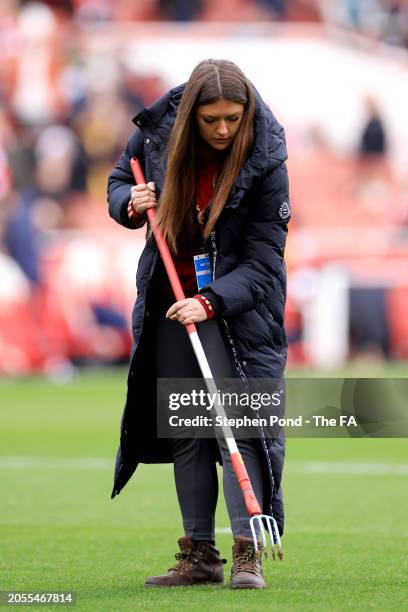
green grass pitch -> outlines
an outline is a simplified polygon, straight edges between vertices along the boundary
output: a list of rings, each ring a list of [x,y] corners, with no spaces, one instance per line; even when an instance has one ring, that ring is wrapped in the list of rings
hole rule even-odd
[[[173,564],[177,538],[183,535],[170,465],[142,466],[119,497],[110,502],[113,466],[125,388],[125,371],[114,373],[95,373],[81,376],[62,386],[38,379],[0,381],[0,468],[1,490],[0,521],[0,589],[10,591],[76,591],[76,610],[108,612],[132,610],[199,610],[212,607],[217,610],[337,610],[408,610],[408,460],[407,439],[288,439],[284,486],[287,512],[284,562],[264,562],[267,591],[230,591],[227,586],[174,589],[145,589],[143,585],[146,576],[164,571]],[[217,519],[218,545],[229,562],[225,569],[228,578],[232,543],[224,501],[220,495]],[[25,611],[39,606],[17,606]]]

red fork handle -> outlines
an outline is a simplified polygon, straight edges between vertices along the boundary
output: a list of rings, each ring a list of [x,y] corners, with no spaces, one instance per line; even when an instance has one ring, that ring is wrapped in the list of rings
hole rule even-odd
[[[236,452],[230,454],[233,468],[239,483],[245,502],[248,513],[251,516],[261,515],[261,510],[255,495],[246,469],[240,452]]]
[[[155,210],[151,208],[147,208],[147,216],[149,221],[160,253],[176,300],[177,301],[186,299],[168,247],[160,229],[154,222],[155,216]],[[138,160],[136,157],[131,157],[130,164],[133,175],[137,184],[146,183],[146,181],[142,169]],[[186,329],[189,334],[197,331],[195,324],[193,323],[185,325]]]

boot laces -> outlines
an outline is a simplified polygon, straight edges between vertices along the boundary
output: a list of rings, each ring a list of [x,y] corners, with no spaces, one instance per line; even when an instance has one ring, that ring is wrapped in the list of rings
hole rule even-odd
[[[233,573],[242,572],[240,571],[256,574],[260,573],[261,567],[260,562],[261,556],[261,552],[255,552],[255,549],[248,548],[237,555],[234,560],[233,565]]]
[[[196,563],[197,565],[198,559],[197,554],[190,550],[189,548],[184,551],[180,552],[175,555],[175,557],[178,562],[175,566],[170,569],[181,572],[189,570],[193,568]]]

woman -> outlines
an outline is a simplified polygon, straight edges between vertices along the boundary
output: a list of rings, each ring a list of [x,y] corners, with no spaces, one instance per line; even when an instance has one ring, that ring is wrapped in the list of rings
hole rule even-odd
[[[136,281],[138,293],[133,315],[134,348],[128,380],[128,395],[122,420],[120,446],[116,462],[113,498],[124,487],[139,463],[174,462],[175,479],[185,534],[179,541],[178,563],[165,574],[148,578],[145,586],[171,586],[223,582],[223,561],[215,547],[214,518],[218,489],[215,462],[220,458],[222,462],[224,491],[234,539],[231,588],[264,588],[260,555],[255,552],[245,505],[224,444],[218,439],[156,439],[156,378],[197,378],[201,376],[184,328],[190,322],[197,323],[204,343],[215,332],[216,351],[212,351],[210,363],[217,376],[281,379],[286,361],[286,338],[283,319],[286,290],[284,248],[290,214],[284,131],[250,82],[236,65],[227,60],[206,60],[197,65],[187,83],[171,90],[158,101],[134,117],[137,127],[108,182],[109,213],[116,221],[129,228],[141,227],[146,222],[146,209],[157,206],[157,220],[172,252],[187,298],[175,304],[154,239],[149,233],[139,264]],[[259,503],[265,512],[275,517],[281,534],[283,530],[283,506],[281,484],[284,455],[283,437],[271,439],[261,433],[259,439],[237,440]],[[211,277],[198,292],[192,257],[207,252],[211,266]],[[129,166],[132,155],[139,159],[148,183],[136,186]]]

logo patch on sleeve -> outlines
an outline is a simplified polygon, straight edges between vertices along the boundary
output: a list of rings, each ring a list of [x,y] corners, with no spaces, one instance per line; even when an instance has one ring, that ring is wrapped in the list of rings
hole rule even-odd
[[[281,205],[279,209],[279,215],[281,218],[281,219],[285,220],[290,217],[291,213],[290,206],[288,202],[284,201]]]

